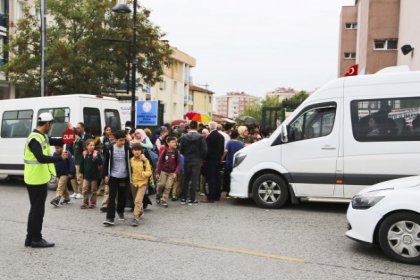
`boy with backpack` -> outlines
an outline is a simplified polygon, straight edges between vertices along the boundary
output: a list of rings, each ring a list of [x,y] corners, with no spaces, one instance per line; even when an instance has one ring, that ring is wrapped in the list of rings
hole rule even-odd
[[[167,137],[166,141],[167,147],[162,153],[158,161],[158,164],[156,172],[156,176],[159,180],[156,198],[157,203],[166,208],[168,207],[168,198],[175,181],[181,172],[181,157],[179,152],[177,149],[177,139],[174,137]]]
[[[75,174],[75,166],[73,158],[69,152],[68,154],[68,158],[62,161],[54,163],[58,179],[58,185],[55,198],[50,202],[54,207],[58,207],[59,204],[64,205],[68,205],[70,202],[70,197],[67,186],[68,182]],[[63,145],[58,145],[60,146],[55,146],[55,151],[52,157],[61,157],[63,150]],[[65,199],[60,203],[61,198]]]
[[[143,149],[140,143],[134,143],[131,148],[134,156],[130,160],[131,169],[132,177],[132,183],[131,185],[132,195],[134,202],[133,219],[131,225],[135,227],[140,225],[140,218],[143,213],[143,199],[148,186],[149,179],[152,175],[152,169],[149,161],[143,153]]]

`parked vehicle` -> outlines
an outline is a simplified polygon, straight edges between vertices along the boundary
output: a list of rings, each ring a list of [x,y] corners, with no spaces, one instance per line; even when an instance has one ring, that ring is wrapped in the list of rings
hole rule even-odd
[[[385,182],[366,188],[354,196],[347,212],[348,230],[346,234],[349,238],[359,241],[371,244],[379,244],[384,253],[391,258],[398,261],[413,264],[420,264],[420,176],[415,176]]]
[[[420,72],[405,72],[389,73],[389,68],[375,74],[340,78],[327,84],[315,92],[297,108],[294,112],[269,138],[246,147],[235,155],[233,171],[231,175],[231,195],[241,198],[251,197],[259,206],[267,208],[278,208],[284,206],[289,200],[296,204],[299,200],[337,202],[349,202],[353,195],[366,187],[383,181],[420,174]]]
[[[0,102],[0,123],[1,127],[0,140],[0,174],[5,175],[23,175],[23,155],[25,142],[27,137],[36,126],[37,118],[41,113],[50,112],[54,117],[54,124],[49,136],[52,137],[60,137],[67,126],[67,122],[71,121],[74,126],[79,122],[84,122],[86,131],[95,136],[101,136],[103,132],[102,130],[105,125],[110,125],[113,130],[121,129],[119,106],[117,99],[107,97],[90,95],[74,94],[72,95],[55,96],[2,100]]]

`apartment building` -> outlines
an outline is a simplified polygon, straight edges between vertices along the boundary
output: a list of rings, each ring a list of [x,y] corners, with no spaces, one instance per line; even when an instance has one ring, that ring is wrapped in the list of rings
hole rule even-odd
[[[159,100],[163,104],[164,112],[164,121],[169,122],[175,119],[182,119],[189,108],[189,90],[191,78],[191,68],[196,67],[196,60],[191,56],[174,47],[172,57],[173,63],[164,69],[163,81],[154,85],[152,88],[144,90],[147,92],[138,93],[138,97],[142,100]]]
[[[266,96],[270,98],[275,98],[279,100],[279,102],[281,102],[286,99],[293,96],[300,92],[293,90],[295,89],[289,88],[279,87],[272,91],[266,93]]]
[[[208,116],[212,116],[213,106],[213,98],[214,92],[196,85],[191,84],[189,89],[188,104],[188,111],[192,111],[193,110],[201,112],[210,115]]]
[[[259,99],[258,97],[241,92],[230,92],[223,96],[216,97],[216,110],[219,115],[225,116],[232,119],[236,118],[243,113],[247,105],[255,104]]]
[[[343,76],[347,69],[354,64],[359,64],[359,72],[363,71],[367,74],[372,74],[383,68],[398,65],[410,65],[412,70],[420,70],[420,57],[415,55],[413,51],[409,56],[402,55],[401,48],[403,45],[410,44],[414,47],[420,47],[420,41],[417,30],[420,25],[420,19],[417,14],[420,8],[420,1],[416,0],[356,0],[354,6],[343,6],[340,17],[340,32],[338,76]]]

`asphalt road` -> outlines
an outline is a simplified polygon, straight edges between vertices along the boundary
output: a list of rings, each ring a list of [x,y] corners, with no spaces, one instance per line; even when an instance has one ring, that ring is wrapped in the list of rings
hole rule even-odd
[[[213,204],[200,204],[196,206],[182,206],[174,202],[166,209],[152,205],[145,214],[140,227],[134,228],[129,226],[130,213],[126,213],[126,220],[108,228],[103,226],[104,215],[97,210],[79,210],[80,200],[75,200],[72,205],[53,208],[48,202],[54,197],[54,192],[50,191],[47,201],[43,233],[45,238],[56,243],[56,247],[47,249],[32,249],[23,247],[26,230],[26,222],[29,205],[27,191],[21,182],[0,181],[0,279],[211,279],[420,279],[420,266],[405,265],[388,260],[378,248],[370,248],[347,239],[344,235],[346,228],[346,205],[335,204],[306,203],[279,210],[266,210],[258,208],[249,200],[230,199]]]

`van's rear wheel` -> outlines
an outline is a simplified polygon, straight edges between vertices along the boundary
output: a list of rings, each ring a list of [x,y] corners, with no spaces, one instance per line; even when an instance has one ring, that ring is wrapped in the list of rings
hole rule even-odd
[[[284,206],[287,202],[289,197],[289,193],[287,185],[282,178],[276,175],[272,174],[263,174],[254,181],[252,188],[253,198],[257,205],[263,208],[280,208]]]

